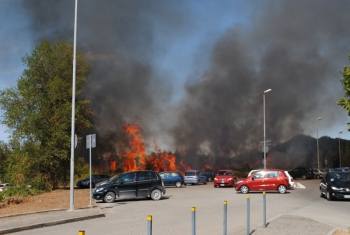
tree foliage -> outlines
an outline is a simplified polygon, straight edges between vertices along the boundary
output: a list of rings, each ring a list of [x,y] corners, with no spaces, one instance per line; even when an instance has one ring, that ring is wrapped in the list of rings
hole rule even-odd
[[[350,65],[348,66],[345,65],[342,72],[341,73],[343,77],[342,76],[341,82],[345,91],[345,93],[343,97],[338,100],[338,104],[346,110],[349,116],[350,116]],[[350,130],[350,123],[346,123],[348,124],[348,130]],[[349,56],[349,63],[350,61],[350,54]]]
[[[17,86],[6,89],[0,92],[0,105],[2,112],[1,123],[7,126],[14,149],[10,159],[8,177],[12,179],[24,177],[23,180],[40,178],[54,187],[65,177],[69,177],[71,132],[72,94],[73,48],[71,43],[64,41],[51,43],[44,40],[31,54],[23,57],[22,61],[27,67],[17,82]],[[88,100],[84,99],[75,99],[75,130],[78,134],[91,127],[89,116],[93,113],[87,108]],[[78,51],[76,57],[76,91],[77,97],[82,91],[91,67],[88,61],[84,58],[83,54]]]

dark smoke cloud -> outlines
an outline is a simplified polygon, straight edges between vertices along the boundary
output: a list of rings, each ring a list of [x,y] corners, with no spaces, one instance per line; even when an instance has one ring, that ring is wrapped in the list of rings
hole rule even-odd
[[[266,94],[266,135],[271,138],[274,144],[281,143],[300,133],[310,134],[312,130],[310,124],[319,116],[323,116],[329,127],[339,111],[336,102],[342,94],[340,85],[334,90],[334,83],[339,84],[340,72],[343,64],[347,62],[346,58],[350,48],[348,41],[350,30],[347,26],[350,19],[350,5],[343,1],[329,3],[325,1],[269,1],[263,3],[259,2],[247,27],[239,26],[233,26],[227,32],[216,44],[212,52],[209,68],[198,78],[196,83],[187,85],[187,97],[181,106],[178,125],[174,128],[173,132],[176,139],[176,146],[191,149],[195,154],[204,142],[215,156],[231,157],[258,148],[259,139],[263,137],[263,91],[272,88],[271,92]]]
[[[288,140],[296,134],[313,134],[315,119],[323,115],[324,126],[331,127],[339,112],[343,112],[335,103],[343,95],[339,72],[347,62],[347,55],[350,50],[349,38],[350,6],[347,1],[289,1],[240,2],[234,7],[227,2],[200,1],[201,9],[196,11],[189,1],[79,1],[78,12],[78,44],[92,63],[93,69],[84,95],[90,99],[94,114],[94,128],[99,137],[99,154],[124,152],[127,145],[121,126],[130,122],[142,125],[144,139],[148,145],[156,138],[167,139],[169,150],[186,150],[186,161],[198,164],[199,156],[232,157],[259,150],[258,143],[263,135],[263,91],[272,88],[271,92],[266,95],[266,125],[267,135],[276,144]],[[175,78],[172,71],[165,71],[158,67],[161,57],[169,52],[168,47],[187,34],[193,34],[199,28],[206,28],[202,23],[205,16],[196,16],[208,3],[207,15],[214,16],[209,7],[215,3],[232,9],[232,18],[241,14],[236,12],[245,12],[245,20],[238,24],[233,24],[222,34],[213,36],[209,32],[198,43],[192,70],[192,75],[187,78],[186,96],[174,105],[171,99],[174,91],[170,81]],[[66,39],[73,40],[74,1],[57,1],[25,0],[22,5],[27,11],[32,28],[32,37],[37,43],[44,39],[55,40]],[[212,48],[211,41],[216,40]]]

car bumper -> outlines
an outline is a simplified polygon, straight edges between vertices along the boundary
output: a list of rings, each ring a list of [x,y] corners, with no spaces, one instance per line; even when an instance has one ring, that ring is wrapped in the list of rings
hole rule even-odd
[[[341,192],[333,191],[331,192],[330,192],[332,197],[338,199],[350,199],[350,192]]]
[[[194,184],[198,183],[198,180],[192,179],[194,180],[186,180],[185,179],[184,184]]]
[[[227,186],[232,187],[234,185],[233,182],[215,182],[214,180],[214,186],[219,187],[229,187]]]

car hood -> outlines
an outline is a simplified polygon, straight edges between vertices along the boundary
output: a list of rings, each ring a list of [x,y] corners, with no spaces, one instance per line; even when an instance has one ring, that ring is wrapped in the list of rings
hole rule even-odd
[[[102,181],[96,184],[95,187],[96,188],[100,187],[104,185],[107,185],[109,182],[109,180],[106,180]]]
[[[334,186],[340,188],[350,188],[350,181],[339,181],[335,182],[330,182],[329,184],[330,186]]]

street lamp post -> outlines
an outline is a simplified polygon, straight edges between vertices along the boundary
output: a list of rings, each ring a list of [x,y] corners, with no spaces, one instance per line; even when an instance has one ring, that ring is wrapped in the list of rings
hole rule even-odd
[[[319,151],[318,136],[318,121],[322,119],[320,116],[318,119],[317,117],[317,148],[318,162],[318,169],[320,169],[319,158]]]
[[[339,154],[340,168],[341,166],[341,156],[340,143],[340,134],[343,132],[339,132]]]
[[[271,91],[271,89],[270,89],[263,91],[263,117],[264,121],[263,119],[264,124],[263,122],[264,128],[264,138],[263,143],[264,141],[263,145],[264,157],[264,170],[266,170],[266,135],[265,120],[265,94]]]
[[[72,92],[72,107],[71,128],[71,156],[70,183],[70,206],[69,210],[72,211],[74,210],[74,158],[75,138],[75,93],[76,85],[75,87],[76,79],[76,46],[77,16],[77,10],[78,0],[75,0],[75,9],[74,30],[74,42],[73,63],[73,71]]]

